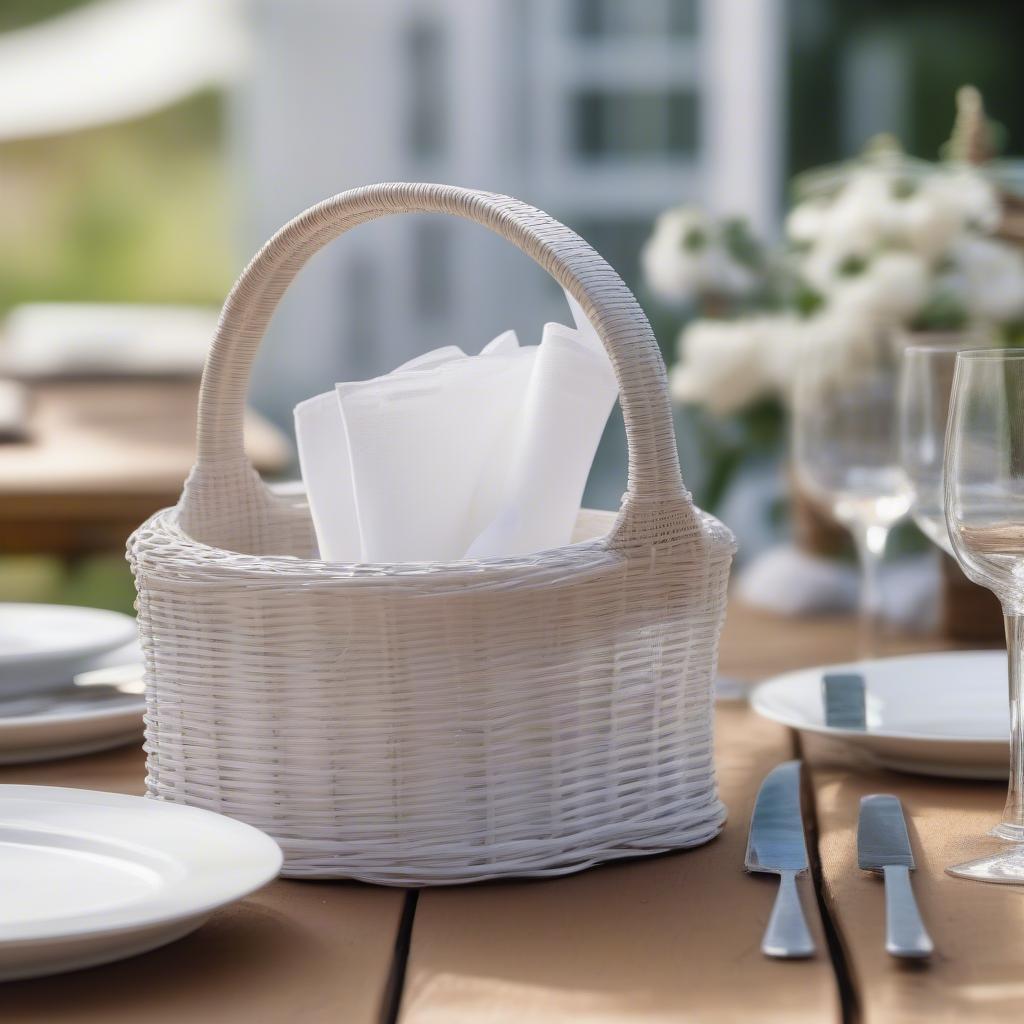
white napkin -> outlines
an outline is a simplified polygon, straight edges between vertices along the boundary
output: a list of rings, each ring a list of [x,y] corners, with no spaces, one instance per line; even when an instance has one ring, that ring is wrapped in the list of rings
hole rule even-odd
[[[577,327],[573,329],[552,322],[546,325],[528,386],[523,417],[499,511],[467,549],[467,557],[482,558],[522,554],[549,549],[569,543],[594,455],[617,395],[617,384],[612,365],[597,334],[576,302],[567,294]]]
[[[513,435],[535,349],[521,348],[510,331],[492,342],[480,357],[447,360],[412,372],[395,373],[372,381],[337,385],[347,439],[363,562],[461,559],[476,532],[494,513],[500,496],[493,484],[493,462]]]
[[[322,560],[339,562],[358,562],[362,559],[359,526],[352,480],[352,472],[346,428],[337,391],[333,390],[299,403],[294,410],[296,440],[302,474]],[[412,359],[398,367],[392,374],[423,371],[455,359],[467,358],[458,346],[446,346]]]
[[[579,306],[569,297],[576,328],[547,323],[540,346],[520,347],[514,331],[507,331],[485,346],[477,358],[452,345],[406,362],[390,374],[367,381],[344,383],[295,407],[295,418],[299,457],[321,555],[325,560],[347,562],[439,561],[524,554],[569,543],[589,470],[618,389],[612,367],[598,336]]]

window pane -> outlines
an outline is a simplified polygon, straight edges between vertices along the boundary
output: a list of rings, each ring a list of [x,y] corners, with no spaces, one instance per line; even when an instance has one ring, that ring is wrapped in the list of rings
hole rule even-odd
[[[577,35],[587,37],[595,37],[605,34],[604,5],[603,0],[575,0],[573,14],[573,27]]]
[[[697,31],[697,9],[699,0],[574,0],[571,19],[572,30],[581,37],[590,38],[631,35],[691,36]]]
[[[413,282],[414,305],[417,313],[426,318],[435,319],[443,316],[451,307],[451,287],[452,251],[450,229],[451,225],[440,220],[423,220],[414,223],[412,232]]]
[[[572,113],[574,148],[578,155],[591,159],[606,155],[673,156],[692,154],[696,150],[698,127],[698,106],[696,94],[688,90],[616,92],[589,89],[577,93],[573,100]]]
[[[421,158],[438,157],[442,152],[446,142],[446,89],[443,33],[439,24],[422,21],[413,24],[409,30],[406,41],[408,57],[408,94],[406,108],[409,121],[407,135],[412,153]]]
[[[671,94],[668,99],[668,133],[667,148],[670,153],[693,153],[697,150],[698,136],[698,105],[696,96],[693,92],[679,91]]]
[[[612,218],[571,218],[571,226],[632,286],[637,283],[640,249],[650,233],[650,217],[625,217]]]
[[[672,35],[688,37],[696,35],[698,31],[698,10],[699,0],[669,0],[667,32]]]

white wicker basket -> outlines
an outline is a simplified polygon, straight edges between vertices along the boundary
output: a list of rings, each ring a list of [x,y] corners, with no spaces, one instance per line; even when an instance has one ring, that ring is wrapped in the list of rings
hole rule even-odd
[[[398,885],[466,882],[509,875],[556,875],[608,860],[704,843],[720,831],[725,813],[716,792],[712,744],[712,683],[734,539],[726,528],[695,508],[681,481],[663,362],[645,316],[620,278],[574,233],[538,210],[507,197],[441,185],[383,184],[345,192],[306,211],[275,235],[244,271],[225,304],[201,385],[197,461],[177,506],[153,516],[129,540],[147,677],[146,741],[149,795],[221,811],[270,832],[286,851],[285,875],[316,878],[347,877]],[[242,421],[250,362],[282,293],[308,258],[331,239],[364,222],[395,212],[444,212],[484,224],[531,256],[580,302],[608,348],[619,382],[629,448],[629,486],[618,515],[583,514],[581,542],[527,557],[435,564],[352,565],[318,562],[309,511],[303,499],[270,494],[243,456]]]

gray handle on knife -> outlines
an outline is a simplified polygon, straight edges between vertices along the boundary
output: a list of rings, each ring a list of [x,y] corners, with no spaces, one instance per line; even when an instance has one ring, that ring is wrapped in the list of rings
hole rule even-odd
[[[797,872],[793,870],[780,871],[780,885],[761,947],[762,951],[766,956],[778,958],[804,958],[812,956],[815,951],[815,944],[806,922],[796,883]]]
[[[886,905],[886,951],[894,957],[912,958],[928,957],[933,951],[933,943],[922,921],[910,883],[909,867],[903,865],[884,866],[884,874]]]

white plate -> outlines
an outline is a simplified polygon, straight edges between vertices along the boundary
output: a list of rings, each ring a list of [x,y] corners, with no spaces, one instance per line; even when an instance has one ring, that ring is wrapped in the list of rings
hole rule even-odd
[[[73,789],[0,785],[0,876],[4,881],[0,912],[0,981],[50,974],[100,964],[151,950],[192,932],[217,908],[246,896],[277,876],[283,859],[278,844],[257,829],[211,812],[146,798]]]
[[[144,704],[141,664],[95,671],[77,677],[77,684],[58,690],[40,692],[18,697],[0,697],[0,765],[34,762],[95,752],[142,741]]]
[[[136,638],[136,621],[129,616],[108,610],[71,606],[32,604],[0,603],[0,695],[10,695],[32,692],[42,687],[66,685],[75,673],[83,670],[92,659],[126,645]]]
[[[883,766],[922,774],[962,778],[1005,779],[1008,771],[1009,714],[1007,692],[1007,660],[1004,651],[934,653],[820,667],[781,675],[758,686],[751,695],[751,705],[758,714],[799,730],[827,735],[858,748]],[[867,730],[860,731],[825,726],[821,679],[825,672],[859,672],[865,677]]]

